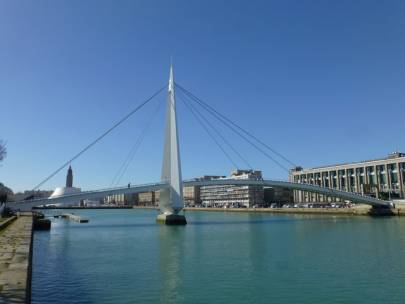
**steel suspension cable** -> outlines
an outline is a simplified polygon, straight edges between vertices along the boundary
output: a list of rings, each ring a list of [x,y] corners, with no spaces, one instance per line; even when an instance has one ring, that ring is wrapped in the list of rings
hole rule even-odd
[[[110,188],[112,185],[116,186],[118,185],[128,168],[140,147],[149,129],[156,117],[163,104],[162,102],[158,102],[158,103],[151,116],[140,133],[134,145],[133,145],[126,158],[117,172],[112,181],[110,185]]]
[[[249,169],[252,169],[252,166],[250,164],[225,137],[220,133],[218,129],[213,126],[212,125],[206,117],[198,109],[192,102],[188,102],[188,103],[205,123],[206,123],[206,125],[210,126],[212,130],[216,133],[229,148],[236,154]],[[181,93],[186,100],[190,98],[181,91],[177,92]]]
[[[223,153],[226,157],[236,169],[237,168],[239,167],[237,165],[231,157],[217,140],[198,115],[194,112],[193,107],[192,109],[188,103],[184,100],[183,99],[181,95],[179,95],[177,96],[181,98],[180,99],[195,118],[203,128],[210,137]]]
[[[209,108],[218,115],[238,129],[253,139],[276,155],[281,158],[288,163],[293,166],[296,167],[297,165],[282,154],[277,151],[276,150],[265,143],[256,136],[241,127],[233,121],[213,108],[213,107],[196,96],[177,83],[175,83],[176,86],[191,97],[197,102],[202,103],[205,107]]]
[[[231,123],[221,117],[224,116],[218,112],[211,107],[200,102],[199,99],[192,94],[178,85],[177,86],[182,92],[186,94],[195,102],[199,105],[206,111],[212,115],[223,124],[251,145],[281,168],[287,172],[289,172],[288,168],[287,168],[273,157],[244,135],[240,132],[234,127],[233,127]]]
[[[124,122],[135,113],[148,103],[155,97],[163,91],[168,86],[165,85],[144,101],[132,110],[126,115],[103,133],[89,144],[81,150],[57,169],[32,189],[33,191],[36,190],[58,173],[68,165],[79,157],[93,146],[120,125]]]

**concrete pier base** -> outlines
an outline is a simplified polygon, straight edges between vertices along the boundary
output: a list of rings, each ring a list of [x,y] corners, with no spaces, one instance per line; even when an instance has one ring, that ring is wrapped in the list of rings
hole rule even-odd
[[[186,225],[187,223],[186,219],[184,215],[174,214],[168,214],[170,215],[163,214],[159,214],[157,217],[156,221],[158,224],[175,225]]]

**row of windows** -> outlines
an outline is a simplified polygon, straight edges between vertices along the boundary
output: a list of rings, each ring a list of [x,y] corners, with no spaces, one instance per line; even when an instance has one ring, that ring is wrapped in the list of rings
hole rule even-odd
[[[305,176],[309,176],[311,178],[315,178],[320,179],[320,178],[329,176],[329,172],[333,176],[346,176],[346,170],[348,175],[353,175],[358,174],[356,175],[364,174],[364,168],[367,174],[371,174],[376,172],[381,174],[382,173],[386,173],[387,170],[390,173],[405,172],[405,163],[399,163],[399,169],[397,163],[389,163],[391,164],[386,164],[374,166],[370,166],[353,168],[327,171],[314,173],[310,173],[298,175],[293,176],[295,177],[300,176],[301,178],[305,178]]]

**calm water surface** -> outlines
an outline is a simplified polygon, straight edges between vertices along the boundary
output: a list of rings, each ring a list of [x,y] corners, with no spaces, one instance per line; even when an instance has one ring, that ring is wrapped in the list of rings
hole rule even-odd
[[[188,225],[184,227],[169,227],[155,224],[156,210],[81,210],[73,212],[90,218],[89,224],[80,224],[59,219],[53,219],[51,232],[35,232],[33,263],[32,303],[274,303],[405,303],[405,218],[384,218],[280,215],[219,212],[187,212]]]

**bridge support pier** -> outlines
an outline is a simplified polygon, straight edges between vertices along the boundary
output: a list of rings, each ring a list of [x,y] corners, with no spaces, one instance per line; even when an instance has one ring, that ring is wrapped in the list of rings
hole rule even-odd
[[[175,225],[186,225],[187,223],[186,218],[184,215],[174,214],[159,214],[157,217],[156,221],[158,224]]]

